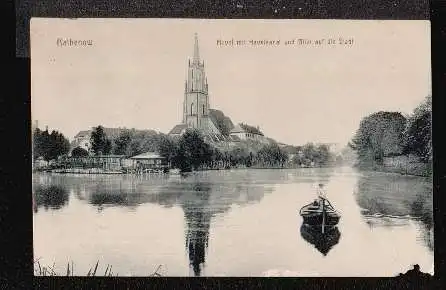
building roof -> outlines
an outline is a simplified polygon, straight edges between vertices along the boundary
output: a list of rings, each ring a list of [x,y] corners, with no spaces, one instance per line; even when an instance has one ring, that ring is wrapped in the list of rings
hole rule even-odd
[[[231,134],[236,133],[244,133],[247,131],[241,127],[240,124],[237,124],[230,132]]]
[[[185,124],[179,124],[175,126],[169,133],[169,135],[172,134],[181,134],[181,132],[185,129],[187,129],[187,125]]]
[[[81,131],[77,134],[74,136],[74,138],[78,138],[85,137],[89,135],[90,135],[91,131],[92,130],[83,130]]]
[[[129,158],[131,159],[156,159],[165,158],[155,152],[146,152],[132,157]]]
[[[123,158],[126,156],[124,155],[118,155],[108,154],[110,155],[106,154],[108,155],[97,155],[82,157],[80,158]]]
[[[156,131],[152,130],[140,130],[125,128],[108,128],[104,127],[104,132],[107,136],[109,138],[117,138],[123,132],[127,130],[129,131],[133,131],[137,133],[157,133]],[[76,134],[74,138],[80,138],[88,136],[92,133],[92,129],[88,130],[83,130]]]

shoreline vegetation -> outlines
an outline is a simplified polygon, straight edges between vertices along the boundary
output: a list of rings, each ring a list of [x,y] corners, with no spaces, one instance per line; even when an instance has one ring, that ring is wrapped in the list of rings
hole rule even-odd
[[[408,116],[395,112],[376,112],[362,119],[353,138],[343,150],[335,153],[327,145],[310,143],[300,146],[280,144],[271,139],[266,142],[255,140],[241,140],[237,142],[224,141],[220,143],[209,142],[199,130],[189,129],[181,136],[175,137],[151,130],[139,131],[132,129],[122,130],[118,136],[107,136],[101,124],[93,129],[89,140],[91,145],[88,151],[80,147],[75,147],[70,152],[70,142],[59,132],[53,130],[50,134],[47,127],[45,131],[35,128],[33,134],[33,156],[34,162],[33,171],[47,171],[59,173],[104,174],[134,173],[139,172],[168,173],[169,170],[160,168],[137,170],[122,165],[111,168],[105,161],[97,162],[88,161],[89,158],[120,156],[126,161],[133,156],[148,152],[155,152],[161,156],[165,162],[165,167],[183,172],[210,170],[221,170],[241,168],[264,169],[321,168],[350,165],[362,171],[375,171],[427,177],[432,175],[431,107],[431,96],[429,96]],[[229,135],[229,122],[225,116],[217,114],[218,123],[224,133]],[[257,127],[241,124],[250,132],[263,135]]]
[[[34,132],[34,165],[33,170],[38,171],[49,171],[62,173],[69,172],[99,174],[97,173],[140,172],[134,165],[123,165],[133,156],[147,152],[156,152],[163,160],[163,164],[157,167],[143,169],[150,171],[167,173],[163,166],[169,169],[177,169],[182,172],[187,172],[209,170],[220,170],[240,168],[272,169],[279,168],[332,167],[340,164],[340,159],[330,149],[327,145],[308,143],[302,146],[279,145],[276,141],[241,140],[237,142],[231,142],[225,141],[218,143],[209,142],[200,131],[192,129],[187,130],[182,136],[175,137],[155,132],[139,134],[131,130],[124,131],[116,138],[112,139],[107,137],[101,125],[93,129],[91,136],[92,151],[90,152],[79,147],[73,149],[69,157],[67,147],[57,148],[57,144],[52,144],[48,130],[44,131],[37,129]],[[108,162],[113,162],[113,169]],[[115,161],[107,161],[111,158]]]
[[[411,115],[404,115],[399,112],[388,112],[382,111],[371,114],[361,120],[360,125],[355,135],[348,145],[356,154],[356,161],[354,166],[360,170],[365,171],[374,171],[394,173],[417,176],[430,177],[433,171],[432,167],[433,163],[432,154],[432,138],[431,134],[432,122],[432,99],[429,94],[414,110]]]
[[[57,272],[55,269],[55,263],[51,266],[45,265],[47,266],[41,265],[39,260],[34,261],[34,275],[37,276],[79,276],[79,275],[74,273],[74,264],[72,261],[67,263],[66,271],[63,273]],[[98,276],[109,277],[118,277],[120,273],[115,273],[111,270],[113,269],[112,265],[108,264],[106,266],[104,274],[101,275],[101,272],[98,271],[99,259],[95,265],[96,266],[90,267],[88,273],[84,276],[92,277]],[[154,272],[148,275],[148,277],[162,277],[161,273],[158,273],[161,268],[161,265],[158,265]],[[80,275],[81,276],[85,275]]]

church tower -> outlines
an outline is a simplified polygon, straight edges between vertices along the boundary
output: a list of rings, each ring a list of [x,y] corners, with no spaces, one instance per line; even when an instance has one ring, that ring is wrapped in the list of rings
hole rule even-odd
[[[208,85],[204,67],[204,63],[200,58],[199,52],[198,37],[197,33],[195,33],[193,56],[193,58],[188,60],[187,77],[185,81],[184,91],[183,110],[182,123],[177,125],[170,131],[169,135],[173,135],[178,136],[182,134],[189,128],[197,129],[202,132],[206,136],[214,135],[221,136],[221,132],[211,119],[208,89]]]
[[[183,107],[183,123],[188,126],[186,127],[206,130],[208,126],[209,112],[209,105],[208,86],[204,68],[204,63],[200,59],[199,52],[198,37],[195,32],[195,38],[193,59],[188,61],[188,67],[187,78],[185,83],[185,87]]]

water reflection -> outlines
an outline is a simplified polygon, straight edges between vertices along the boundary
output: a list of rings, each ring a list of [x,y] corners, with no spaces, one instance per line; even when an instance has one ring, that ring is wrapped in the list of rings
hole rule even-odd
[[[206,252],[208,246],[211,217],[212,213],[208,210],[209,202],[210,187],[206,184],[197,183],[193,186],[195,191],[196,199],[188,200],[182,204],[182,209],[183,208],[187,226],[186,231],[186,248],[188,252],[190,265],[192,268],[195,276],[200,276],[202,265],[204,265]]]
[[[47,204],[48,208],[63,208],[55,212],[41,211],[35,215],[36,226],[34,246],[37,255],[47,258],[49,263],[63,264],[67,256],[91,268],[91,259],[98,257],[115,266],[120,274],[144,276],[149,268],[159,264],[167,265],[166,275],[173,276],[192,275],[199,276],[228,275],[257,276],[266,269],[281,268],[292,271],[302,269],[330,275],[393,275],[411,263],[419,263],[423,269],[430,266],[432,254],[426,245],[433,249],[433,235],[431,211],[431,191],[421,178],[387,176],[371,173],[364,176],[356,172],[321,170],[245,170],[202,172],[180,176],[138,176],[124,175],[102,176],[48,174],[34,179],[35,194],[40,188],[61,187],[65,192],[50,190],[61,193],[58,198],[51,197],[52,193],[45,194],[47,201],[38,200],[39,205]],[[343,213],[343,221],[325,236],[296,224],[296,211],[314,197],[313,185],[326,182],[334,206]],[[376,269],[387,258],[391,261],[382,268]],[[79,265],[79,274],[90,270]],[[366,256],[368,263],[362,261],[364,252],[370,252]],[[358,205],[365,210],[361,215],[358,211]],[[248,250],[245,241],[250,241]],[[308,265],[310,259],[316,263]],[[370,230],[364,225],[368,222]],[[67,228],[77,229],[70,232]]]
[[[39,207],[43,207],[46,210],[51,209],[56,210],[60,209],[68,204],[69,199],[69,195],[67,189],[61,186],[57,185],[43,185],[41,186],[36,186],[33,191],[33,210],[37,213]]]
[[[320,232],[320,228],[316,228],[309,226],[305,224],[302,224],[300,230],[301,235],[304,240],[311,244],[321,253],[326,256],[331,249],[337,244],[339,243],[340,238],[341,234],[337,226],[329,229],[324,233]]]
[[[433,252],[433,202],[432,185],[430,180],[426,178],[411,176],[405,176],[393,174],[375,173],[360,174],[357,185],[356,196],[357,203],[362,209],[362,215],[365,222],[372,228],[380,226],[388,227],[403,226],[407,226],[413,223],[421,223],[420,238]]]
[[[111,178],[107,176],[65,176],[64,186],[70,189],[78,200],[83,201],[97,208],[98,213],[110,207],[124,207],[130,209],[134,209],[142,204],[150,203],[160,205],[164,207],[179,207],[184,211],[185,227],[185,244],[190,266],[195,276],[200,276],[206,260],[206,253],[209,243],[209,234],[212,218],[217,215],[227,213],[233,205],[243,206],[260,202],[266,194],[272,192],[277,181],[268,174],[259,174],[255,175],[248,171],[236,175],[226,172],[210,174],[206,172],[173,177],[157,176],[138,177],[122,175]],[[50,184],[58,182],[59,175],[45,179],[44,183]],[[285,183],[290,178],[283,178]]]

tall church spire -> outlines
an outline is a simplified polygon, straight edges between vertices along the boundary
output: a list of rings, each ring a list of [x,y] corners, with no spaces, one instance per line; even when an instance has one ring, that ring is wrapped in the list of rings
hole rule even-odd
[[[193,63],[198,64],[200,59],[199,56],[199,51],[198,40],[198,36],[196,32],[195,35],[195,41],[194,48]]]
[[[208,90],[208,85],[204,67],[204,61],[200,61],[199,50],[198,37],[197,33],[194,33],[194,48],[193,57],[188,56],[188,62],[187,75],[185,83],[184,99],[183,104],[183,115],[182,126],[173,128],[170,134],[175,134],[173,135],[181,134],[181,128],[192,128],[201,130],[207,134],[210,133],[220,135],[222,134],[210,117],[210,110]]]

